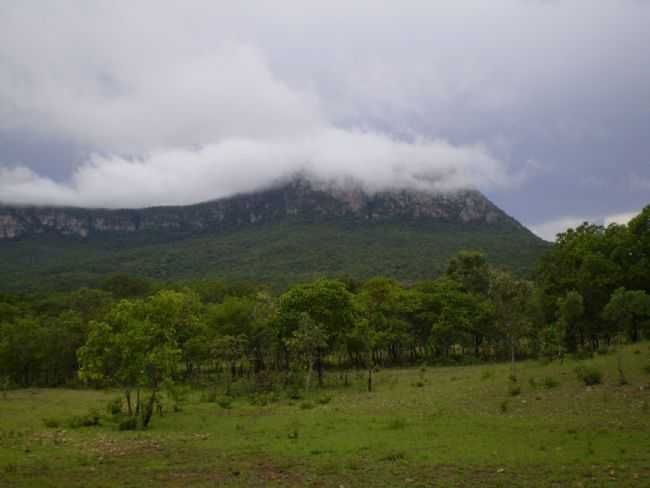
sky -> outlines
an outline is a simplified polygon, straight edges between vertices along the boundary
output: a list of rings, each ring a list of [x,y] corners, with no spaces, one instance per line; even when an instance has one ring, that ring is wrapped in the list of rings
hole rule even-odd
[[[0,5],[0,202],[15,204],[66,205],[116,208],[193,203],[266,187],[298,170],[332,181],[358,180],[370,191],[401,187],[443,192],[476,187],[508,213],[546,239],[583,221],[624,223],[650,202],[650,2],[641,0],[357,1],[163,1],[59,1],[1,0]]]

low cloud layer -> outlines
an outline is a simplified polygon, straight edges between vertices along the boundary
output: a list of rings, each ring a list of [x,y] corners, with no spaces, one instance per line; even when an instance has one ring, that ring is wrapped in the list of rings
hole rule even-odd
[[[602,215],[638,208],[646,202],[648,183],[650,72],[648,60],[650,9],[648,2],[622,0],[618,2],[518,0],[496,2],[450,1],[317,1],[237,2],[141,0],[135,3],[120,0],[66,3],[25,0],[0,5],[0,202],[121,207],[195,202],[262,187],[301,168],[328,179],[357,178],[369,189],[401,185],[442,191],[471,185],[484,191],[504,209],[526,223],[547,222],[563,215]],[[607,184],[606,196],[596,182]]]
[[[566,231],[571,228],[576,228],[585,222],[589,222],[607,226],[611,224],[617,224],[622,225],[626,224],[633,218],[641,212],[637,211],[635,212],[629,212],[607,215],[603,217],[582,217],[568,216],[542,223],[537,225],[531,226],[531,230],[537,235],[548,241],[554,241],[558,234]]]
[[[197,149],[169,149],[152,153],[142,158],[96,157],[79,167],[69,180],[61,183],[42,177],[23,167],[0,169],[0,200],[22,204],[79,205],[97,207],[138,207],[151,205],[186,204],[256,190],[294,173],[305,172],[321,180],[333,181],[351,179],[364,185],[369,192],[389,188],[413,188],[432,191],[447,191],[481,185],[503,186],[511,180],[502,163],[492,158],[480,147],[457,147],[441,141],[423,140],[409,143],[397,141],[380,134],[349,131],[331,128],[321,128],[286,139],[257,140],[240,138],[227,140]]]

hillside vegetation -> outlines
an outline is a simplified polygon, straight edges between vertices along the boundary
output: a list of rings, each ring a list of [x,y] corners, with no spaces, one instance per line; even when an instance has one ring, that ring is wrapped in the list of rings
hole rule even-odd
[[[123,273],[164,281],[205,278],[262,282],[280,290],[292,283],[321,277],[346,275],[358,279],[381,275],[408,282],[436,277],[445,269],[451,256],[462,250],[476,250],[485,253],[492,265],[510,270],[521,276],[530,275],[536,261],[549,246],[475,190],[436,194],[404,190],[370,194],[356,186],[344,187],[330,186],[298,177],[263,191],[187,206],[116,210],[48,207],[18,207],[0,206],[0,291],[63,289],[95,285],[109,273]]]
[[[276,288],[322,276],[348,275],[358,279],[382,275],[409,282],[436,277],[445,269],[451,256],[463,248],[485,252],[491,264],[512,271],[521,276],[530,276],[535,262],[549,246],[531,234],[507,228],[478,224],[381,222],[377,223],[360,223],[340,221],[310,223],[289,221],[248,227],[227,233],[180,238],[173,237],[104,235],[87,239],[50,235],[0,242],[0,290],[9,291],[44,290],[52,289],[69,290],[81,286],[97,285],[107,274],[124,273],[163,281],[204,278],[253,281],[271,284]]]

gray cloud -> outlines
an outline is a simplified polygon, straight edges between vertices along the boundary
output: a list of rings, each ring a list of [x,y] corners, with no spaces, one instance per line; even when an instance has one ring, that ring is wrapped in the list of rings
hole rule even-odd
[[[393,184],[445,189],[466,185],[477,186],[517,217],[533,224],[568,215],[605,215],[638,209],[648,197],[642,184],[630,191],[629,179],[648,180],[650,69],[648,62],[650,7],[644,2],[543,1],[463,2],[273,2],[143,2],[20,2],[0,6],[0,166],[0,200],[119,206],[197,201],[267,184],[281,173],[305,166],[331,178],[353,174],[371,187]],[[592,181],[605,181],[609,190],[606,198]]]

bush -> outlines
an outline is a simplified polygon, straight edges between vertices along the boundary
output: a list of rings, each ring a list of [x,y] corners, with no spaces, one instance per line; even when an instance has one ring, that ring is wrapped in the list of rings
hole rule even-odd
[[[543,381],[543,387],[547,389],[551,389],[556,387],[559,386],[559,381],[552,377],[545,377]]]
[[[643,366],[643,370],[646,374],[650,374],[650,364]]]
[[[114,416],[119,415],[121,414],[123,410],[122,405],[122,398],[120,397],[116,397],[116,398],[108,402],[107,406],[107,410],[110,415]]]
[[[125,419],[118,424],[118,430],[123,431],[127,431],[136,430],[137,428],[137,418],[135,417],[130,417]]]
[[[577,377],[587,386],[597,385],[602,383],[603,376],[601,371],[594,367],[584,366],[580,366],[575,369]]]
[[[326,395],[323,396],[319,397],[317,401],[319,404],[324,405],[329,404],[333,397]]]
[[[508,389],[508,392],[510,396],[518,396],[521,392],[521,387],[517,384],[511,384]]]
[[[407,423],[404,419],[400,418],[395,418],[390,420],[387,426],[388,430],[401,430],[405,428],[407,424]]]
[[[314,408],[314,404],[312,402],[308,401],[305,401],[300,404],[300,409],[305,410],[312,409]]]
[[[50,428],[56,428],[60,427],[61,422],[57,419],[51,418],[43,418],[42,420],[45,427]]]
[[[611,353],[612,352],[608,346],[604,344],[600,346],[597,351],[597,354],[602,355],[607,355]]]
[[[500,403],[500,409],[501,413],[507,413],[508,409],[508,399],[504,400]]]
[[[258,393],[250,396],[249,399],[251,405],[260,406],[265,406],[274,401],[278,398],[274,392],[269,392],[267,393]]]
[[[593,353],[589,350],[584,349],[586,350],[579,351],[573,354],[574,359],[579,360],[585,360],[592,359],[593,357]]]
[[[228,396],[222,396],[217,399],[216,402],[222,409],[230,409],[232,406],[232,398]]]
[[[201,401],[203,402],[212,403],[216,403],[218,395],[216,389],[212,388],[207,391],[208,392],[203,392],[201,396]]]
[[[99,412],[95,409],[90,409],[88,413],[84,415],[78,416],[73,416],[68,422],[68,426],[71,428],[75,428],[96,426],[100,425],[100,417]]]
[[[289,399],[294,400],[300,400],[302,397],[302,390],[301,388],[294,385],[290,385],[287,389],[287,395]]]

